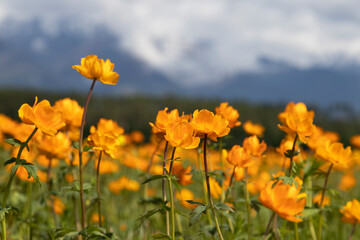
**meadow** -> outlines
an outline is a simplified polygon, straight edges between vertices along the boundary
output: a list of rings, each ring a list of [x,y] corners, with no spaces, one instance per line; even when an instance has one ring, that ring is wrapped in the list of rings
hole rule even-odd
[[[114,64],[90,54],[73,68],[89,80],[89,92],[87,96],[75,94],[59,94],[13,90],[0,91],[0,158],[3,165],[0,170],[1,204],[0,215],[2,239],[215,239],[358,239],[360,235],[356,225],[360,220],[360,204],[357,200],[360,193],[356,186],[360,160],[360,136],[358,131],[360,124],[354,112],[349,111],[346,116],[336,117],[327,112],[300,102],[291,102],[285,105],[250,104],[245,102],[228,103],[219,100],[141,97],[117,98],[91,95],[98,84],[116,85],[119,75],[113,71]]]

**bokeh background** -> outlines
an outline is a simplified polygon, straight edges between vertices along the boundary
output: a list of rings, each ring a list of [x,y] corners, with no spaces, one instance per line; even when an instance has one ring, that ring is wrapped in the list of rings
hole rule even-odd
[[[233,1],[201,0],[195,1],[141,0],[79,0],[75,1],[65,0],[5,0],[0,2],[0,111],[15,118],[20,105],[25,102],[32,103],[35,95],[55,101],[61,97],[73,97],[83,105],[83,97],[91,83],[70,67],[80,63],[80,59],[90,54],[96,54],[101,58],[108,58],[115,63],[115,69],[121,76],[116,87],[98,84],[95,89],[95,98],[88,121],[93,124],[101,117],[115,119],[129,131],[137,129],[150,133],[149,121],[154,121],[157,111],[166,107],[179,109],[188,113],[198,108],[212,109],[222,101],[228,101],[239,110],[241,121],[251,119],[266,126],[268,141],[275,144],[283,137],[277,128],[277,113],[281,112],[288,101],[303,102],[316,111],[315,122],[328,130],[340,131],[343,142],[347,143],[350,136],[359,133],[360,71],[360,33],[359,16],[360,2],[356,0],[313,1],[307,0],[301,1],[267,0],[253,1],[249,0]]]

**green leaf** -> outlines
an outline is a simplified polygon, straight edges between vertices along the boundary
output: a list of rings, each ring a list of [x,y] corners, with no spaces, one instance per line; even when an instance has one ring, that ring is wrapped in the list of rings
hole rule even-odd
[[[308,208],[303,210],[301,215],[298,216],[302,219],[305,219],[312,216],[317,215],[320,211],[320,209],[318,208]]]
[[[55,238],[57,239],[63,237],[63,238],[68,240],[75,239],[79,234],[75,229],[71,228],[60,228],[55,230]]]
[[[200,202],[190,200],[187,200],[185,201],[191,204],[198,205],[206,206],[206,205]]]
[[[11,169],[11,173],[12,175],[16,173],[17,170],[20,165],[18,164],[16,164],[12,166]]]
[[[36,166],[32,164],[27,162],[27,163],[22,164],[27,171],[28,175],[28,179],[32,177],[33,177],[34,180],[38,183],[40,183],[37,173],[38,170]]]
[[[204,212],[205,214],[208,206],[206,206],[200,205],[193,209],[191,213],[190,212],[189,227],[190,227],[200,220],[201,217]]]
[[[12,138],[8,138],[10,139],[5,139],[5,143],[6,142],[13,146],[21,146],[23,144],[20,140]]]
[[[287,158],[291,158],[299,154],[301,152],[299,150],[292,152],[292,150],[287,150],[284,154]]]
[[[83,148],[83,152],[89,152],[93,150],[90,150],[94,147],[93,146],[85,145]]]
[[[6,161],[5,160],[4,166],[5,166],[12,163],[16,162],[17,158],[13,157],[11,158]]]
[[[79,142],[77,141],[78,142],[74,142],[72,146],[76,149],[79,149]]]
[[[172,237],[166,234],[162,233],[157,233],[159,234],[152,235],[152,239],[165,239],[172,240]]]
[[[273,185],[272,186],[273,189],[279,182],[280,181],[282,181],[281,185],[282,184],[286,184],[292,186],[293,184],[296,188],[297,187],[299,186],[298,182],[296,182],[294,178],[286,176],[282,176],[274,178],[275,181]]]
[[[19,210],[18,209],[14,207],[8,206],[9,207],[1,208],[0,209],[0,221],[2,221],[5,216],[11,212],[15,213],[13,214],[18,214]]]
[[[152,176],[144,181],[142,184],[143,184],[156,180],[161,179],[165,179],[169,177],[166,175],[155,175],[153,176]]]
[[[216,210],[225,211],[234,212],[233,208],[225,203],[217,203],[219,204],[215,204],[214,207]]]
[[[70,191],[75,191],[80,192],[80,183],[79,181],[75,181],[73,182],[71,187],[67,186],[69,187],[64,187],[61,189],[65,190]],[[84,183],[83,186],[83,190],[86,191],[91,189],[94,187],[89,183]]]
[[[145,220],[152,216],[153,215],[163,210],[165,208],[159,208],[151,210],[148,211],[144,214],[140,216],[137,220],[138,222],[139,220],[139,225],[137,226],[141,226]]]
[[[312,164],[305,167],[304,170],[305,174],[304,172],[304,180],[313,175],[314,175],[319,168],[319,167],[323,165],[323,162],[322,161],[318,161],[315,159],[313,159]]]

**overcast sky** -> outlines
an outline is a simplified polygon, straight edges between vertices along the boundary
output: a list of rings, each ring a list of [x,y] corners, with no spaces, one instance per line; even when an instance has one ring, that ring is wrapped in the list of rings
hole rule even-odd
[[[360,0],[317,1],[311,0],[292,1],[286,0],[235,0],[231,1],[211,0],[105,0],[2,0],[0,4],[0,25],[10,22],[18,24],[35,20],[40,21],[42,27],[48,34],[56,35],[60,24],[76,31],[90,32],[98,27],[104,27],[118,37],[119,41],[118,45],[175,80],[197,82],[216,81],[240,72],[263,71],[259,58],[264,57],[301,68],[307,68],[313,66],[333,66],[360,63]],[[41,47],[41,43],[34,43],[34,47]]]

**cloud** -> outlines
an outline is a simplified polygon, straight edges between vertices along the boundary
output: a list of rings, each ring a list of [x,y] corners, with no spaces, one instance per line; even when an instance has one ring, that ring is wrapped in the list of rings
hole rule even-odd
[[[239,72],[264,70],[260,58],[265,57],[301,68],[306,68],[316,65],[331,65],[335,63],[360,62],[360,30],[358,10],[360,6],[360,2],[356,0],[313,1],[259,0],[226,1],[210,0],[184,0],[180,1],[170,0],[109,0],[105,1],[95,0],[56,0],[52,1],[34,0],[7,0],[0,3],[0,22],[13,21],[18,23],[38,20],[45,31],[49,34],[56,35],[62,25],[76,31],[90,32],[99,27],[104,27],[118,37],[118,46],[128,51],[151,66],[165,73],[175,81],[192,84],[220,81]]]

